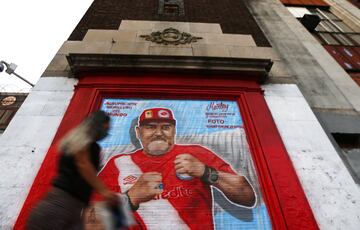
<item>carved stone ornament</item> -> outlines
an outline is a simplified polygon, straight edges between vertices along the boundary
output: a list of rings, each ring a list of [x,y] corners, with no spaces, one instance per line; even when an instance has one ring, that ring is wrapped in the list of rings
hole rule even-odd
[[[153,32],[149,35],[140,35],[140,37],[145,38],[145,40],[157,43],[157,44],[174,45],[185,44],[193,42],[197,42],[198,39],[202,39],[202,37],[197,37],[193,36],[190,34],[185,32],[181,32],[178,30],[174,28],[168,28],[160,32],[161,31]]]

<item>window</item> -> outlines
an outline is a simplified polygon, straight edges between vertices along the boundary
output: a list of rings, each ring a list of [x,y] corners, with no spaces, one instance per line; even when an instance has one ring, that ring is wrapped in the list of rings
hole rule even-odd
[[[322,9],[316,8],[294,7],[286,7],[291,12],[293,16],[299,19],[303,18],[305,14],[310,14],[319,16],[320,22],[315,29],[315,31],[311,31],[318,40],[324,45],[332,45],[355,46],[360,46],[360,35],[354,31],[348,26],[339,18],[333,14],[329,11]]]
[[[311,13],[319,16],[321,20],[319,24],[315,29],[313,34],[318,37],[319,37],[323,45],[333,45],[356,46],[360,46],[359,34],[355,32],[340,19],[330,12],[329,11],[317,8],[308,9]]]
[[[343,155],[347,161],[352,171],[355,175],[357,178],[359,182],[360,180],[360,134],[349,134],[339,133],[335,133],[333,134],[332,134],[335,140],[341,149],[343,154]]]
[[[324,47],[329,53],[350,75],[360,73],[360,33],[358,33],[353,30],[340,19],[329,11],[323,8],[309,7],[287,7],[291,14],[299,20],[314,36]],[[358,83],[359,85],[359,78],[353,78]]]
[[[183,0],[159,0],[159,6],[158,13],[159,15],[176,16],[180,16],[185,14],[184,11],[184,4]]]
[[[327,44],[332,45],[338,45],[340,44],[334,37],[327,33],[319,33],[320,41],[325,41]]]

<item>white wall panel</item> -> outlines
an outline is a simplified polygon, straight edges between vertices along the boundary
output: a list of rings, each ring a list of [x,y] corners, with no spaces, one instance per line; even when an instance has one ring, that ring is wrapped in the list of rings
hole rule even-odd
[[[73,94],[74,86],[78,81],[75,79],[70,79],[62,77],[49,77],[45,78],[41,78],[18,111],[3,134],[0,137],[0,192],[1,196],[0,203],[0,229],[11,229],[20,211],[39,168],[51,143],[64,114]]]
[[[328,230],[337,229],[358,230],[360,225],[360,190],[353,180],[321,126],[300,92],[296,85],[276,84],[264,85],[265,94],[265,98],[281,136],[304,190],[320,228]]]

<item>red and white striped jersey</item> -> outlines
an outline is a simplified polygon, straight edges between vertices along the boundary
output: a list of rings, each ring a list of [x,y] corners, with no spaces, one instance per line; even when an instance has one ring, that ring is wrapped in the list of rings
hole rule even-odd
[[[109,188],[116,192],[125,192],[132,187],[143,173],[150,172],[158,172],[162,174],[163,191],[162,194],[150,201],[141,204],[135,215],[138,225],[133,229],[154,229],[158,230],[167,229],[202,229],[214,229],[212,207],[212,195],[210,186],[202,181],[198,178],[193,178],[189,180],[181,180],[176,175],[174,160],[178,154],[191,154],[203,163],[220,171],[236,174],[230,166],[214,153],[204,147],[197,145],[174,145],[172,149],[164,155],[156,156],[150,156],[146,154],[141,150],[128,154],[120,154],[113,157],[109,160],[101,171],[99,176]]]

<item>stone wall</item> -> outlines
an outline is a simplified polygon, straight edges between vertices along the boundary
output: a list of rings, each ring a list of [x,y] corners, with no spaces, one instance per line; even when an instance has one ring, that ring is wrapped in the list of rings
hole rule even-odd
[[[237,34],[251,34],[254,38],[258,46],[269,46],[269,44],[260,28],[255,22],[253,17],[245,5],[243,1],[233,0],[213,1],[215,0],[184,0],[184,15],[171,16],[158,14],[159,6],[159,0],[150,0],[146,1],[140,0],[123,0],[119,1],[109,0],[95,0],[70,36],[68,40],[82,40],[89,29],[117,30],[122,20],[136,20],[159,21],[185,22],[208,23],[219,23],[224,33]]]
[[[1,196],[0,203],[0,229],[11,229],[20,211],[42,162],[66,110],[71,98],[73,94],[74,86],[78,81],[75,79],[70,79],[62,77],[54,78],[41,78],[20,108],[5,131],[0,138],[0,172],[2,176],[0,178],[0,192]]]
[[[252,58],[271,59],[274,63],[270,75],[274,77],[285,79],[290,83],[289,75],[284,66],[284,62],[281,62],[273,48],[269,47],[258,47],[252,35],[250,34],[231,34],[223,33],[220,24],[212,23],[195,23],[181,22],[149,21],[122,20],[118,29],[114,30],[98,30],[92,29],[88,30],[82,41],[66,41],[62,46],[42,76],[71,76],[66,57],[69,53],[115,54],[166,55],[199,56],[246,58]],[[202,37],[194,43],[175,45],[168,45],[160,44],[145,40],[141,35],[147,35],[157,31],[161,31],[171,27],[183,32],[189,33],[193,36]]]
[[[297,84],[310,105],[313,109],[330,110],[343,110],[348,113],[359,114],[360,110],[360,90],[358,86],[344,70],[337,63],[315,38],[306,30],[296,18],[295,19],[281,2],[276,0],[267,0],[253,1],[249,0],[247,3],[257,22],[265,33],[275,51],[279,54],[280,58],[285,64],[286,69]]]

